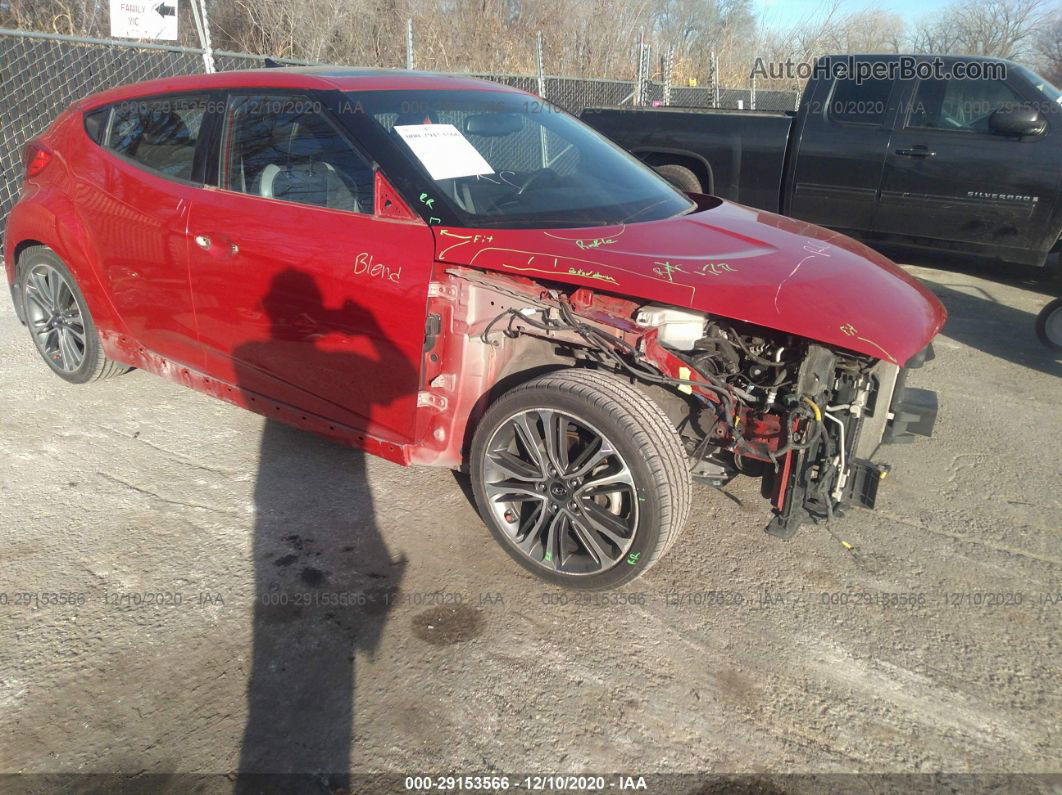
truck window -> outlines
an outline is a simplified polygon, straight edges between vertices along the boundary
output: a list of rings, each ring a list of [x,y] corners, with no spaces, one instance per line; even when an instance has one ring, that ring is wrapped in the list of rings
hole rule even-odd
[[[1047,80],[1028,69],[1019,65],[1015,65],[1010,68],[1016,69],[1017,73],[1026,79],[1037,91],[1045,96],[1050,101],[1062,104],[1062,92]]]
[[[836,81],[828,106],[828,117],[834,122],[880,125],[884,122],[892,86],[892,80],[857,80],[850,78]]]
[[[1022,99],[1004,82],[998,80],[948,79],[921,80],[911,108],[907,127],[913,127],[989,134],[989,117],[999,108],[1024,105]]]

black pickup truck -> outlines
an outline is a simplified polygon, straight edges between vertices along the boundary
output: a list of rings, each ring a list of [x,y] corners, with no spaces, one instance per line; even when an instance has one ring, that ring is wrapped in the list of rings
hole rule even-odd
[[[1062,95],[1054,86],[1022,66],[998,59],[936,56],[862,55],[823,57],[816,62],[797,111],[783,113],[667,108],[587,108],[581,118],[688,192],[706,193],[833,228],[874,243],[959,251],[1027,265],[1043,265],[1049,252],[1059,248],[1062,224]]]

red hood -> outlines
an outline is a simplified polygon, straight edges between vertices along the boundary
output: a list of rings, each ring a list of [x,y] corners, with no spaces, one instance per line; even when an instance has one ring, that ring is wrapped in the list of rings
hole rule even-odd
[[[602,289],[637,299],[694,309],[771,328],[902,364],[928,344],[944,323],[946,310],[921,284],[884,257],[852,239],[814,225],[722,201],[717,207],[662,221],[605,227],[522,230],[435,228],[437,257],[440,261]]]

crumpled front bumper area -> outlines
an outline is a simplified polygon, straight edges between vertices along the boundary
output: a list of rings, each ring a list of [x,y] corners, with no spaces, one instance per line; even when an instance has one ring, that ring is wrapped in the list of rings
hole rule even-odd
[[[889,466],[873,461],[882,444],[911,442],[918,436],[932,436],[938,410],[937,394],[931,390],[906,387],[908,373],[934,358],[932,347],[928,346],[901,368],[882,361],[875,369],[876,388],[873,401],[865,407],[858,419],[846,419],[842,459],[844,463],[837,475],[839,485],[832,491],[816,481],[816,470],[821,469],[821,460],[815,447],[790,453],[779,475],[782,480],[775,504],[775,515],[765,531],[783,539],[791,537],[803,522],[827,520],[852,505],[871,509],[875,508],[879,485],[889,472]]]
[[[911,359],[897,374],[885,419],[885,426],[879,441],[874,443],[876,451],[878,444],[910,443],[917,437],[931,437],[935,426],[938,409],[937,393],[927,389],[906,387],[906,381],[910,370],[919,368],[935,357],[931,344]],[[857,457],[852,460],[843,503],[871,509],[875,507],[878,487],[891,469],[886,465]],[[873,439],[861,439],[861,446],[864,450]]]
[[[909,362],[899,373],[891,400],[888,423],[882,438],[882,443],[903,443],[913,441],[914,436],[931,437],[934,429],[938,410],[937,392],[925,389],[906,387],[906,381],[910,370],[919,368],[935,357],[931,344]]]

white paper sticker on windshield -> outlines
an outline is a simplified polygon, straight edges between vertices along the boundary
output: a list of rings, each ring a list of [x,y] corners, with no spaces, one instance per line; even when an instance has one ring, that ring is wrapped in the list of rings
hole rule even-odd
[[[494,170],[457,128],[450,124],[420,124],[416,125],[399,125],[394,127],[434,180],[489,174],[494,174]]]

